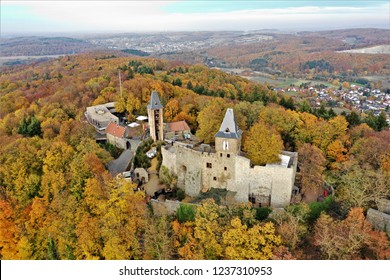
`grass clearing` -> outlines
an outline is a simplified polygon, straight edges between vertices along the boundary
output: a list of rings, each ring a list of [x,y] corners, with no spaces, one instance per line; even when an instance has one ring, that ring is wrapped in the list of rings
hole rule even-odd
[[[252,81],[262,83],[267,83],[276,87],[286,88],[292,85],[296,87],[298,87],[303,83],[309,83],[313,86],[322,84],[328,87],[335,87],[334,85],[326,81],[310,80],[303,79],[289,78],[281,78],[275,79],[267,77],[259,76],[242,76]]]

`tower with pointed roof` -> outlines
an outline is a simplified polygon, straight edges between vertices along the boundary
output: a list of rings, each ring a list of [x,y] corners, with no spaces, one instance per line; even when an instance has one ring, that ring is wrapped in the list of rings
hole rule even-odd
[[[215,144],[216,152],[225,153],[230,156],[230,154],[235,155],[239,154],[241,147],[241,139],[242,131],[238,127],[237,122],[234,115],[233,109],[229,108],[226,112],[223,120],[219,130],[215,136]]]
[[[161,103],[157,92],[156,91],[152,91],[151,96],[149,103],[147,107],[148,115],[148,120],[150,132],[150,135],[154,141],[164,140],[163,131],[163,107]]]

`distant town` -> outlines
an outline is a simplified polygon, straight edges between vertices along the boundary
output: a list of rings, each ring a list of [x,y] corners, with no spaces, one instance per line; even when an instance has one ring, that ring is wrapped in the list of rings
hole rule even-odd
[[[355,110],[361,113],[367,113],[371,110],[376,117],[383,111],[387,116],[387,121],[390,125],[390,92],[383,92],[379,89],[374,89],[366,88],[352,84],[351,84],[349,89],[347,88],[336,89],[332,88],[316,88],[312,86],[297,87],[293,86],[285,88],[276,88],[273,90],[288,93],[292,93],[299,92],[308,97],[312,106],[319,107],[323,104],[327,107],[334,108],[340,108],[341,111],[345,109],[350,110]]]

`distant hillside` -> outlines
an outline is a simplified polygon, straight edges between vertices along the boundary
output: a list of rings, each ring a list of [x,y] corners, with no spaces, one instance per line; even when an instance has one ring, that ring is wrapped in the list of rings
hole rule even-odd
[[[97,49],[97,47],[81,39],[77,39],[68,37],[49,37],[29,36],[27,37],[2,38],[0,45],[0,56],[42,56],[46,55],[69,54],[73,54],[92,50]]]
[[[235,68],[248,68],[258,71],[285,76],[317,76],[322,79],[326,79],[330,76],[338,78],[350,75],[388,75],[390,70],[390,59],[387,51],[383,52],[373,49],[374,53],[368,56],[360,51],[354,51],[350,53],[339,53],[346,50],[367,48],[382,45],[389,45],[390,29],[369,29],[356,29],[334,30],[314,32],[285,32],[274,30],[203,32],[129,33],[119,34],[79,35],[72,37],[47,37],[39,36],[4,38],[0,44],[0,57],[19,56],[40,56],[81,53],[86,51],[105,50],[121,50],[137,56],[149,56],[187,63],[201,63],[212,67]],[[313,71],[302,66],[324,59],[331,66],[332,72],[318,68]],[[5,62],[10,65],[25,63],[21,58]]]
[[[380,52],[370,55],[366,53],[352,53],[354,54],[341,53],[340,51],[348,50],[358,47],[367,47],[387,43],[390,36],[390,31],[378,29],[370,30],[362,29],[356,30],[350,30],[315,32],[302,32],[295,34],[281,34],[275,35],[273,40],[265,42],[246,44],[239,44],[234,46],[224,46],[207,49],[208,57],[213,59],[230,67],[247,67],[254,70],[267,72],[271,74],[275,74],[275,70],[279,70],[285,75],[301,76],[309,74],[324,79],[331,76],[337,77],[353,75],[370,74],[382,74],[386,75],[390,74],[390,57],[386,53]],[[312,71],[307,71],[311,69],[303,66],[321,60],[327,61],[333,71],[329,72],[329,67],[325,69],[316,68]]]
[[[180,63],[154,59],[137,58],[120,51],[107,51],[65,56],[47,62],[30,64],[13,68],[4,68],[0,73],[0,86],[1,92],[0,108],[0,118],[8,113],[20,109],[34,101],[59,100],[63,103],[68,100],[77,105],[80,111],[94,102],[100,102],[117,101],[119,88],[118,69],[121,69],[123,89],[126,92],[134,94],[143,104],[147,104],[151,90],[158,90],[162,95],[163,101],[176,96],[201,94],[206,99],[213,96],[217,97],[229,97],[233,99],[251,99],[255,88],[258,94],[272,94],[269,89],[240,77],[227,74],[222,71],[213,70],[201,65],[187,65]]]
[[[340,40],[349,44],[350,45],[356,45],[365,46],[372,45],[388,44],[390,36],[390,30],[388,29],[364,28],[359,29],[350,29],[332,30],[316,32],[312,32],[312,34],[318,34],[319,36],[323,36],[327,38]]]
[[[390,45],[381,45],[379,46],[370,47],[364,48],[354,49],[342,51],[339,52],[343,53],[352,53],[371,54],[390,54]]]

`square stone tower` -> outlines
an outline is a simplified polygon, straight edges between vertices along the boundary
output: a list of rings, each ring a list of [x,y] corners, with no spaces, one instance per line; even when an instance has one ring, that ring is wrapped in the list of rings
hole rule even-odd
[[[148,120],[150,132],[150,135],[154,141],[164,140],[163,129],[163,107],[161,103],[157,92],[156,91],[152,91],[151,96],[149,103],[147,107],[148,115]]]
[[[242,131],[238,127],[237,122],[234,115],[233,109],[228,108],[225,114],[225,116],[219,130],[215,136],[215,144],[216,152],[220,153],[224,153],[228,154],[237,155],[241,152],[241,139]]]

